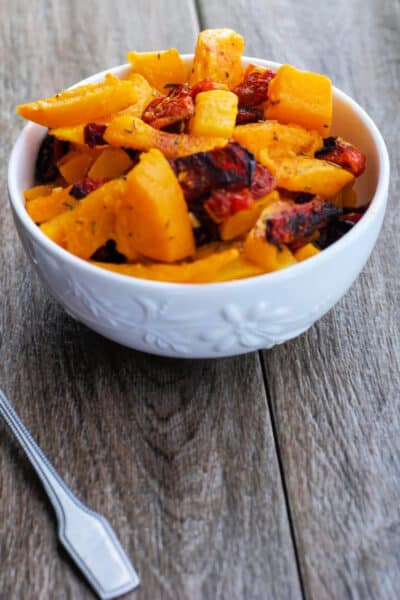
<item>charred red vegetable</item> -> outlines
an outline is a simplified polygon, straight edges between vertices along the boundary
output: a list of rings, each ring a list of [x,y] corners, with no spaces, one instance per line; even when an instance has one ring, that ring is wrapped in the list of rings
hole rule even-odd
[[[310,235],[315,231],[324,227],[340,216],[341,212],[336,206],[329,202],[318,197],[307,203],[298,205],[294,204],[287,208],[277,213],[270,216],[266,221],[266,240],[274,244],[279,247],[282,243],[287,244],[292,244],[297,241]]]
[[[56,179],[59,174],[59,171],[56,163],[69,151],[69,142],[61,141],[51,135],[47,134],[40,147],[36,163],[35,172],[35,178],[38,183],[47,183]]]
[[[201,152],[180,158],[172,159],[170,163],[177,176],[186,198],[189,203],[210,193],[212,190],[234,184],[240,188],[251,186],[255,167],[255,160],[253,155],[238,143],[232,142],[223,148],[205,152]]]
[[[324,144],[322,148],[315,153],[315,157],[332,162],[351,172],[354,176],[358,177],[364,172],[366,163],[366,157],[357,147],[345,141],[341,138],[332,136],[324,139],[323,142]]]
[[[92,147],[100,145],[105,145],[106,143],[103,137],[107,127],[105,124],[89,123],[84,127],[84,143]]]
[[[256,122],[263,119],[263,111],[260,109],[252,107],[245,107],[239,106],[237,115],[236,120],[236,125],[249,124],[247,123]]]
[[[70,195],[77,199],[82,199],[105,183],[106,183],[106,179],[97,180],[86,178],[81,181],[74,184],[70,190],[69,195]]]
[[[266,101],[267,99],[269,83],[275,77],[275,73],[269,70],[261,71],[256,70],[247,74],[242,82],[232,90],[239,98],[239,105],[243,107],[254,107]]]
[[[216,89],[218,89],[220,86],[214,82],[210,79],[206,79],[202,80],[197,83],[193,86],[191,87],[189,92],[193,100],[196,96],[199,93]]]
[[[226,188],[217,189],[213,191],[209,199],[205,202],[205,206],[208,212],[213,216],[216,221],[221,221],[241,210],[245,210],[252,207],[254,200],[270,193],[276,187],[276,181],[268,169],[259,163],[257,163],[254,172],[251,186],[246,188],[238,189],[234,184]]]
[[[187,85],[175,85],[171,90],[167,96],[154,99],[147,107],[142,117],[145,122],[157,129],[165,128],[180,122],[189,120],[194,115],[194,105],[192,97],[188,91]]]

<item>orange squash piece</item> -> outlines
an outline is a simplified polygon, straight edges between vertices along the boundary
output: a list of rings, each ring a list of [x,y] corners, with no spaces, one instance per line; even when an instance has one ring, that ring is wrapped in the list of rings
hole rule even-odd
[[[97,155],[90,149],[84,150],[71,150],[57,162],[57,167],[67,183],[70,184],[75,183],[85,178]]]
[[[264,269],[252,262],[242,256],[238,256],[238,258],[223,266],[211,280],[213,282],[220,282],[241,279],[256,276],[265,273]]]
[[[253,205],[250,209],[238,211],[238,212],[228,218],[220,224],[219,229],[221,239],[225,241],[231,240],[248,232],[256,223],[263,209],[275,202],[279,201],[279,192],[274,191],[265,196],[254,201]]]
[[[49,220],[69,210],[73,210],[79,201],[69,194],[72,187],[71,185],[66,188],[59,187],[53,189],[51,193],[35,197],[27,201],[26,205],[26,209],[31,218],[35,223],[40,224]]]
[[[90,258],[95,251],[110,239],[114,239],[115,221],[119,206],[126,191],[126,182],[121,179],[108,182],[82,199],[73,210],[64,213],[41,225],[42,231],[52,240],[73,254],[84,259]]]
[[[257,160],[260,160],[260,152],[266,149],[271,157],[276,158],[299,155],[304,155],[313,157],[315,153],[322,145],[322,137],[315,131],[310,131],[301,126],[293,124],[285,125],[279,123],[273,120],[236,126],[233,132],[233,138],[254,154]]]
[[[121,208],[132,233],[131,244],[139,253],[147,257],[166,262],[172,262],[183,259],[194,254],[195,246],[192,228],[183,192],[171,167],[166,159],[159,150],[153,149],[141,156],[140,161],[129,173],[127,179],[127,192]]]
[[[300,262],[320,253],[320,250],[312,243],[307,243],[296,251],[294,252],[294,256],[298,262]]]
[[[354,176],[348,171],[332,163],[322,160],[299,156],[281,159],[275,161],[271,159],[267,151],[261,151],[260,156],[260,162],[266,166],[273,174],[277,182],[277,186],[290,191],[303,192],[307,192],[311,194],[317,194],[327,198],[335,195],[346,185],[354,181]]]
[[[128,80],[121,80],[109,75],[102,83],[87,84],[63,91],[51,97],[34,102],[17,106],[17,112],[23,117],[46,127],[53,128],[67,127],[95,121],[103,117],[119,111],[135,102],[136,94],[135,86]]]
[[[180,264],[168,265],[170,264],[123,264],[119,265],[106,263],[92,263],[111,271],[126,275],[140,278],[167,282],[184,283],[202,283],[213,281],[218,274],[222,270],[239,256],[238,250],[234,249],[229,249],[192,262],[184,262]]]
[[[329,136],[332,120],[332,87],[330,79],[326,76],[311,72],[299,70],[292,66],[287,64],[280,67],[276,75],[269,84],[267,107],[265,113],[266,119],[275,119],[282,123],[295,123],[311,130],[315,130],[324,137]]]
[[[127,58],[134,72],[141,75],[148,81],[150,85],[165,93],[165,85],[171,83],[176,83],[180,84],[185,82],[186,76],[185,66],[179,53],[175,48],[171,48],[163,51],[143,52],[136,52],[132,51],[127,53]]]
[[[222,28],[220,29],[210,29],[204,30],[198,35],[194,58],[189,83],[192,85],[204,79],[209,78],[213,81],[219,83],[227,84],[230,90],[241,82],[243,78],[243,70],[241,59],[244,47],[244,38],[231,29]]]
[[[174,158],[184,156],[202,151],[206,151],[225,146],[228,142],[227,138],[200,136],[196,136],[188,134],[174,134],[161,131],[156,129],[145,123],[140,119],[125,115],[117,117],[111,121],[104,135],[105,140],[111,145],[118,147],[126,147],[141,150],[149,150],[153,148],[159,149],[167,158]]]
[[[90,168],[88,175],[89,178],[97,180],[102,179],[113,179],[121,176],[126,173],[131,166],[133,161],[124,150],[117,148],[105,148],[99,155]]]
[[[195,114],[191,122],[190,131],[193,135],[229,138],[231,137],[235,126],[238,109],[238,96],[229,91],[221,90],[213,90],[204,92],[198,93],[195,100]]]

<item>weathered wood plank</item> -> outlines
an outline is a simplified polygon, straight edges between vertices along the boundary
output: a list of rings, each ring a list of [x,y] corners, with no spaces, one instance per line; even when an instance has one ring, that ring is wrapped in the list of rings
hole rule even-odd
[[[173,361],[142,355],[108,342],[67,317],[43,290],[27,263],[13,227],[5,196],[6,176],[4,167],[0,173],[3,192],[0,207],[0,294],[0,381],[26,422],[67,482],[89,505],[106,515],[114,526],[142,578],[142,586],[132,597],[153,600],[157,598],[299,598],[299,585],[258,354],[226,361]],[[50,93],[100,69],[123,62],[125,51],[134,47],[143,50],[174,45],[184,52],[192,49],[198,22],[191,2],[123,1],[52,2],[48,0],[0,0],[0,37],[0,54],[8,59],[0,62],[0,112],[2,120],[1,164],[6,164],[11,144],[22,124],[12,114],[14,104]],[[0,444],[0,599],[80,599],[93,597],[58,549],[50,508],[33,473],[2,426]]]
[[[400,511],[398,499],[400,494],[400,425],[399,410],[400,384],[400,267],[397,259],[400,228],[395,191],[399,183],[398,100],[400,93],[400,11],[398,2],[385,1],[317,3],[311,1],[272,0],[267,3],[247,0],[219,3],[201,0],[201,12],[205,26],[227,25],[245,34],[248,53],[328,73],[337,85],[355,97],[370,113],[382,130],[391,152],[392,168],[392,190],[386,222],[378,245],[361,277],[339,305],[307,334],[296,340],[264,354],[264,358],[299,555],[307,597],[320,600],[326,598],[396,598],[400,587]]]

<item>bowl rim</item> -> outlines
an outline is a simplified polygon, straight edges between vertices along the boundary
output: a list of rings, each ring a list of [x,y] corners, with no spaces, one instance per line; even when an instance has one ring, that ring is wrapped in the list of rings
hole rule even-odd
[[[18,160],[24,148],[26,139],[33,130],[46,132],[46,128],[34,123],[27,124],[20,132],[12,148],[8,166],[8,188],[10,204],[21,222],[35,240],[50,253],[73,267],[92,275],[101,275],[111,282],[130,283],[130,285],[149,288],[163,292],[168,289],[193,291],[230,290],[254,283],[262,283],[263,286],[274,285],[307,272],[318,264],[321,266],[340,250],[344,250],[362,236],[371,223],[380,213],[385,211],[388,193],[390,176],[390,165],[388,151],[382,135],[371,117],[357,102],[337,87],[333,86],[333,95],[349,106],[359,116],[372,138],[377,151],[378,169],[378,177],[376,189],[369,206],[363,216],[353,228],[341,238],[324,250],[306,260],[281,270],[247,278],[222,282],[190,283],[167,282],[138,278],[134,276],[113,272],[93,264],[72,254],[48,238],[30,218],[25,208],[24,200],[18,189],[18,181],[16,175]],[[72,87],[99,80],[107,73],[121,74],[131,66],[127,62],[96,73],[76,83]],[[255,64],[276,70],[280,67],[281,63],[255,57],[242,56],[244,64]],[[194,54],[181,54],[182,58],[187,66],[193,58]]]

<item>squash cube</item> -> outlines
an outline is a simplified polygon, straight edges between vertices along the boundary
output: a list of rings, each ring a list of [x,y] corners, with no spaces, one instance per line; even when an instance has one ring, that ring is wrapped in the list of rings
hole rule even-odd
[[[208,29],[199,33],[189,82],[191,86],[204,79],[208,78],[215,82],[226,84],[231,90],[243,80],[243,70],[241,58],[244,47],[244,38],[230,29],[222,28],[220,29]]]
[[[124,150],[117,148],[112,148],[110,147],[103,150],[92,165],[87,175],[92,179],[96,180],[103,179],[113,179],[122,176],[131,166],[133,161]]]
[[[67,211],[75,208],[79,201],[69,194],[72,186],[68,186],[67,188],[57,187],[59,188],[54,188],[50,194],[44,194],[27,201],[26,209],[31,218],[35,223],[40,224],[49,220]]]
[[[317,254],[319,254],[320,250],[312,243],[307,243],[296,251],[294,252],[294,256],[298,262],[300,262]]]
[[[42,231],[52,240],[73,254],[84,259],[89,259],[95,251],[110,239],[114,239],[115,221],[118,209],[126,190],[126,184],[124,180],[118,179],[106,183],[82,199],[73,210],[68,211],[41,225]]]
[[[63,156],[57,164],[59,171],[69,185],[70,184],[75,183],[85,178],[96,157],[93,151],[88,149],[87,151],[73,150],[69,151],[66,155]]]
[[[142,155],[139,163],[129,173],[127,179],[127,192],[123,206],[129,217],[132,235],[131,239],[132,245],[140,254],[160,261],[171,262],[185,258],[193,254],[195,250],[194,237],[187,207],[181,187],[169,163],[159,150],[153,149]]]
[[[300,155],[306,155],[313,157],[315,153],[322,145],[322,137],[315,131],[310,131],[298,125],[284,125],[272,120],[236,126],[233,132],[233,138],[254,154],[258,161],[260,157],[261,150],[268,150],[268,154],[273,158]]]
[[[144,77],[150,85],[164,92],[165,85],[171,83],[184,83],[186,77],[185,66],[179,53],[174,47],[167,50],[156,52],[136,52],[132,51],[127,53],[127,58],[131,65],[134,73],[138,73]]]
[[[239,211],[222,222],[219,228],[221,239],[225,241],[231,240],[248,232],[256,223],[263,209],[275,202],[279,201],[279,196],[278,192],[274,191],[265,196],[254,201],[253,206],[249,209]]]
[[[275,119],[282,123],[295,123],[316,131],[324,137],[329,136],[332,119],[332,86],[329,77],[315,73],[299,70],[290,65],[283,65],[269,84],[268,103],[265,113],[267,119]]]
[[[202,136],[209,136],[230,138],[235,126],[238,109],[238,99],[237,95],[225,90],[212,90],[197,94],[195,104],[195,114],[192,120],[190,129],[192,134]]]
[[[261,151],[260,156],[260,162],[269,169],[277,180],[277,186],[290,191],[301,192],[307,192],[311,194],[317,194],[327,198],[335,195],[346,185],[355,180],[354,176],[348,171],[332,163],[322,160],[298,156],[291,158],[285,158],[274,161],[270,157],[267,151]]]

